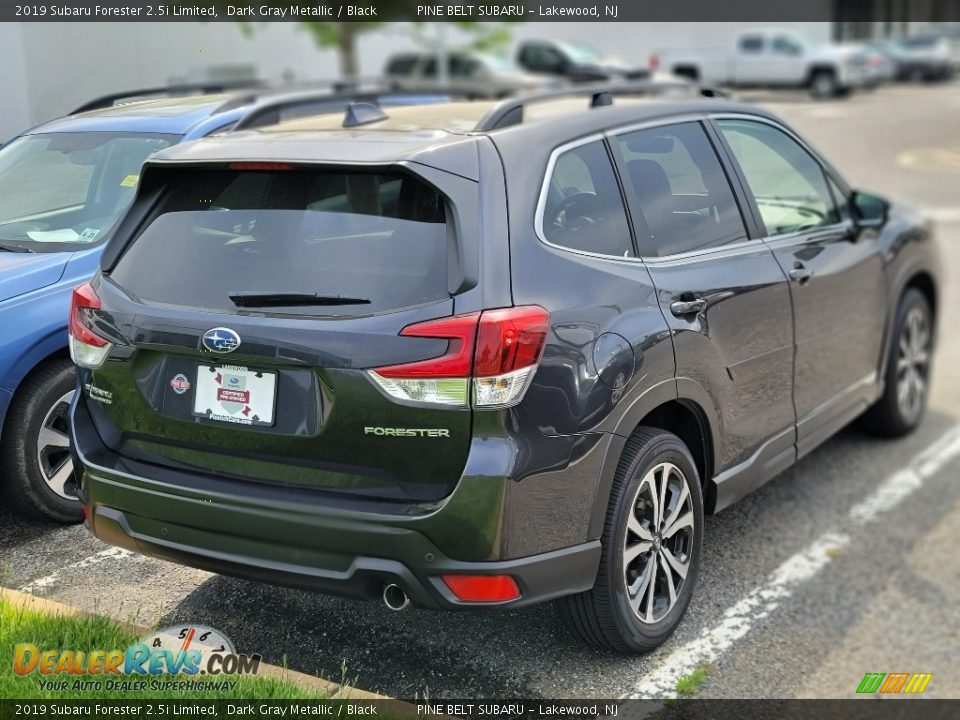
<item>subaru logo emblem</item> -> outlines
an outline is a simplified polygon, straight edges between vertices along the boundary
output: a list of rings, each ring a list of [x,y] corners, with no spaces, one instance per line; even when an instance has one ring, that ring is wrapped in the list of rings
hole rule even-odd
[[[234,331],[228,328],[222,327],[218,327],[207,331],[202,337],[201,341],[203,348],[211,352],[223,354],[229,353],[237,349],[241,343],[239,335]]]

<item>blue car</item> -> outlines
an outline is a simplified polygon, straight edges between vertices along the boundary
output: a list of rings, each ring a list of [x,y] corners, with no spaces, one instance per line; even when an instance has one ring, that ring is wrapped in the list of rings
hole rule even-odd
[[[82,521],[68,444],[67,411],[74,393],[75,377],[69,355],[67,327],[72,288],[90,278],[98,267],[100,254],[113,228],[133,198],[143,160],[164,147],[226,130],[255,128],[305,114],[341,109],[351,100],[359,99],[393,104],[440,102],[447,96],[405,96],[400,93],[336,95],[334,88],[293,92],[259,91],[172,97],[128,103],[80,113],[33,128],[0,148],[0,479],[8,502],[25,514],[66,523]]]

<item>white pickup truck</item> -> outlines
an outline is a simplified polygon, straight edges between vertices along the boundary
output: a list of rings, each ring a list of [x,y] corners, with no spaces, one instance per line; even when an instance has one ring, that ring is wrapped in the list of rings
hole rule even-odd
[[[844,95],[867,83],[867,57],[856,49],[830,45],[818,45],[792,31],[773,28],[759,28],[740,31],[731,49],[725,50],[661,50],[651,57],[652,69],[668,72],[691,79],[705,85],[723,85],[739,87],[790,88],[808,88],[812,95],[819,98]]]

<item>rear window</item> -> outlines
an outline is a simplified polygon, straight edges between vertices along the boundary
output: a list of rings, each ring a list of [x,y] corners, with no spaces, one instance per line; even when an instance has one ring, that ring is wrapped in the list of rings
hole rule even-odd
[[[238,307],[237,297],[255,299],[273,295],[317,296],[317,301],[272,299],[268,311],[289,314],[326,315],[362,315],[414,306],[447,298],[447,231],[444,200],[439,191],[410,175],[359,172],[184,170],[171,177],[168,187],[144,230],[125,251],[110,274],[116,282],[143,301],[234,312]],[[338,297],[350,300],[339,305]]]

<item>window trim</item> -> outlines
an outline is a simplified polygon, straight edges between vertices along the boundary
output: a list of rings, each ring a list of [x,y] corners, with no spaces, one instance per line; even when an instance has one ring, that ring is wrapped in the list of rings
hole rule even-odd
[[[825,181],[832,180],[848,201],[851,194],[851,188],[828,162],[821,157],[804,139],[787,126],[768,117],[746,113],[717,113],[709,115],[718,137],[735,173],[739,177],[758,228],[761,232],[761,239],[765,242],[779,241],[785,238],[794,238],[802,236],[817,235],[848,227],[850,223],[841,219],[835,223],[818,227],[775,234],[769,232],[757,206],[755,197],[749,186],[746,176],[738,160],[727,142],[719,123],[723,120],[738,120],[756,122],[770,126],[786,135],[799,145],[817,164],[824,176]],[[834,208],[839,219],[839,207],[827,182],[827,190],[834,204]]]
[[[609,150],[606,146],[607,134],[603,132],[596,132],[556,147],[551,151],[543,177],[534,216],[534,231],[540,242],[549,247],[573,254],[600,259],[636,263],[644,260],[637,255],[631,257],[598,253],[563,246],[547,240],[543,227],[543,223],[549,186],[558,158],[567,152],[595,142],[601,142],[608,155],[613,173],[620,192],[632,250],[636,253],[638,249],[636,244],[628,207],[622,194],[622,181],[614,158],[609,156]]]

